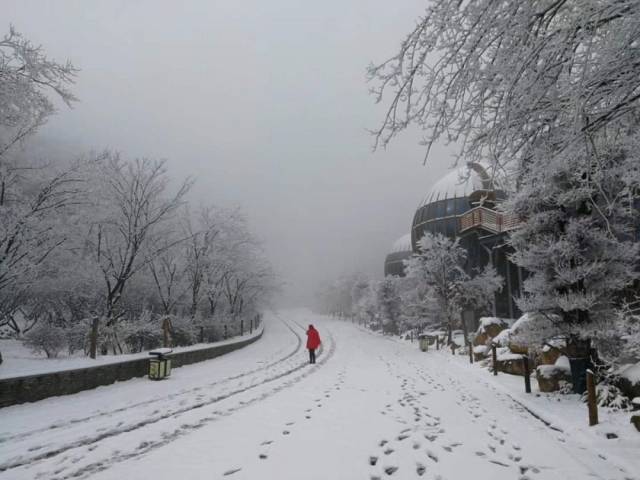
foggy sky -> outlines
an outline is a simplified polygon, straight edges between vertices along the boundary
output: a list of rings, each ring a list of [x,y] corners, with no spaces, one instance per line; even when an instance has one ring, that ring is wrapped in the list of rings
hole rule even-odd
[[[365,75],[367,65],[390,57],[426,6],[424,0],[326,0],[322,2],[287,0],[191,0],[175,1],[141,0],[96,1],[78,0],[3,0],[4,31],[10,23],[57,60],[69,59],[81,70],[74,91],[81,101],[71,110],[62,107],[40,134],[83,149],[115,148],[129,157],[141,156],[166,158],[173,178],[192,176],[198,180],[190,198],[194,204],[213,203],[244,208],[253,229],[263,241],[270,260],[286,282],[286,301],[304,304],[318,283],[355,270],[381,277],[384,257],[394,240],[408,232],[415,208],[426,192],[454,161],[444,148],[433,148],[428,166],[421,166],[424,153],[418,132],[409,132],[392,143],[386,151],[371,152],[373,140],[366,130],[380,125],[384,109],[369,95]]]

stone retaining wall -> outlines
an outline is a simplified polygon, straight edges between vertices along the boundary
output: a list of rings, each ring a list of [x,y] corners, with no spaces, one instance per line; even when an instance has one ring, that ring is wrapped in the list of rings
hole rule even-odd
[[[105,365],[4,379],[0,379],[0,408],[22,403],[41,400],[52,396],[67,395],[113,383],[147,375],[149,362],[148,358],[144,358]],[[172,363],[172,369],[183,366],[211,359],[244,347],[256,341],[261,338],[263,331],[258,335],[238,342],[194,350],[178,352],[171,355]]]

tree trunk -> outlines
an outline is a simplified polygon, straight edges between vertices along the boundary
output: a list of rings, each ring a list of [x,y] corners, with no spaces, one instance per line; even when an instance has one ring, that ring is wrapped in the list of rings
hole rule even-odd
[[[97,316],[92,319],[92,323],[90,337],[90,353],[89,351],[90,358],[95,359],[97,355],[97,345],[98,333],[99,319]]]

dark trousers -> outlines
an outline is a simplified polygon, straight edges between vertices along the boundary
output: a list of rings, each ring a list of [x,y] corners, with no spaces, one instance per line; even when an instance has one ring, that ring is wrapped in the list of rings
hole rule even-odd
[[[309,349],[309,355],[311,365],[316,363],[316,358],[315,349]]]

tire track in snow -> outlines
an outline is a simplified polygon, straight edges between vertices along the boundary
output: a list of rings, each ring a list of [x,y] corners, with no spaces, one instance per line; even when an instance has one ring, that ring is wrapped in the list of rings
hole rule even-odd
[[[91,437],[83,437],[71,443],[50,449],[39,445],[28,448],[28,452],[35,452],[29,456],[22,456],[12,459],[0,464],[0,473],[21,466],[44,459],[53,457],[78,446],[92,444],[113,436],[135,430],[149,424],[154,423],[173,416],[217,402],[259,386],[266,382],[280,377],[268,377],[265,381],[232,391],[224,395],[213,397],[207,401],[200,401],[183,408],[168,411],[161,415],[156,415],[137,422],[103,432]],[[290,352],[281,358],[268,364],[234,376],[172,394],[138,403],[106,412],[81,418],[77,418],[61,424],[54,424],[48,427],[3,438],[0,444],[7,441],[23,440],[44,432],[56,431],[82,423],[100,418],[131,412],[138,408],[167,401],[171,402],[177,398],[188,396],[202,390],[223,385],[280,365],[299,353],[302,347],[302,338],[283,318],[277,317],[296,338],[296,347]]]
[[[64,476],[46,476],[47,480],[55,480],[82,479],[87,478],[91,475],[105,470],[118,463],[139,457],[168,444],[220,418],[226,417],[241,409],[263,400],[277,393],[298,383],[316,371],[320,367],[311,367],[300,375],[296,376],[268,391],[260,394],[248,400],[242,401],[222,412],[214,412],[210,415],[206,416],[191,424],[184,424],[170,433],[164,432],[158,441],[146,441],[139,445],[135,451],[124,453],[119,452],[115,455],[110,455],[107,461],[101,462],[94,462]],[[332,333],[328,332],[330,346],[328,351],[316,365],[322,365],[331,359],[335,353],[336,345]],[[307,361],[296,367],[273,378],[269,382],[289,376],[296,371],[308,366]],[[62,469],[58,469],[53,475],[60,474]],[[263,382],[262,385],[268,382]]]
[[[192,394],[208,388],[220,386],[243,377],[252,375],[264,370],[269,369],[287,360],[295,355],[301,350],[302,344],[301,336],[296,333],[283,319],[278,316],[278,318],[294,335],[296,339],[296,347],[284,356],[275,360],[270,363],[217,381],[191,388],[180,390],[180,391],[148,400],[127,405],[116,409],[105,411],[101,411],[95,414],[79,418],[74,418],[62,423],[54,423],[48,426],[12,435],[0,437],[0,445],[9,441],[23,440],[34,435],[64,428],[103,417],[108,417],[119,413],[126,412],[139,407],[146,406]],[[0,465],[0,471],[2,471],[2,465]]]
[[[170,418],[176,418],[181,415],[209,406],[281,379],[291,375],[309,365],[305,361],[285,370],[268,377],[257,383],[244,387],[236,389],[205,401],[198,402],[190,406],[145,419],[141,421],[106,431],[89,438],[85,437],[50,450],[39,453],[28,458],[20,457],[15,460],[0,465],[0,473],[21,467],[29,467],[36,463],[50,459],[71,450],[87,446],[90,451],[94,450],[99,442],[107,439],[139,430],[147,426],[153,425]],[[217,412],[200,420],[194,424],[184,424],[170,434],[163,434],[160,441],[154,442],[144,441],[136,451],[113,456],[113,461],[107,460],[107,464],[117,463],[143,454],[150,450],[164,445],[218,418],[229,415],[235,411],[272,395],[287,387],[292,385],[316,370],[315,368],[267,392],[246,401],[242,401],[237,405],[222,412]],[[283,363],[301,350],[302,341],[301,336],[285,321],[280,319],[298,339],[296,349],[278,362],[274,362],[271,366]],[[318,361],[319,365],[327,362],[333,355],[335,351],[335,343],[330,333],[331,345],[328,354]],[[75,478],[84,475],[87,466],[70,475],[54,478]],[[93,473],[103,470],[99,465],[105,465],[105,462],[98,462],[90,469]],[[236,379],[240,378],[246,375],[237,375]],[[262,367],[257,370],[263,370],[269,367]],[[60,473],[58,468],[53,474]],[[48,473],[46,478],[52,478]]]

